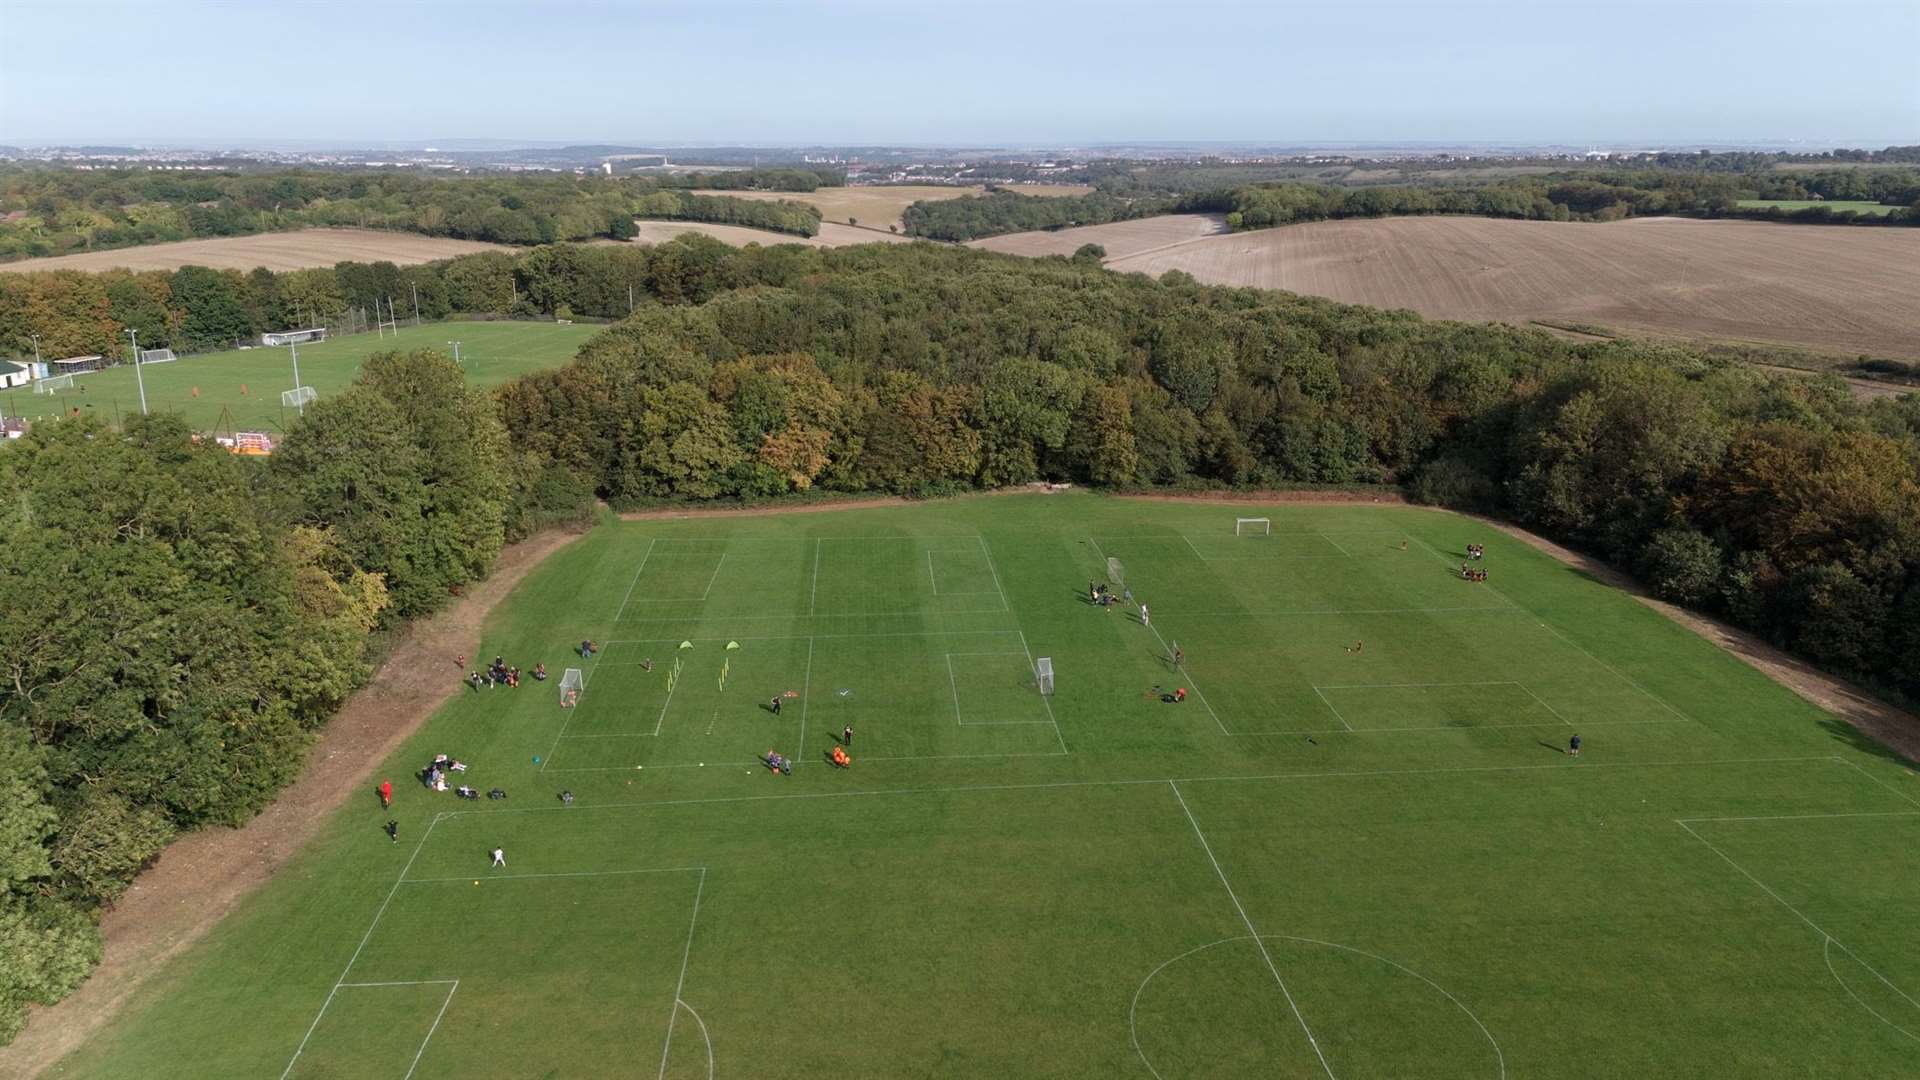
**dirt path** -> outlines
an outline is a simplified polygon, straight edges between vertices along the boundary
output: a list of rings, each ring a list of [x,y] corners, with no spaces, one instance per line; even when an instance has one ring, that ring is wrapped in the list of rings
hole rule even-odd
[[[259,815],[239,829],[217,829],[189,834],[175,841],[104,918],[105,958],[86,983],[56,1007],[34,1008],[26,1028],[11,1046],[0,1050],[0,1077],[32,1077],[48,1069],[111,1019],[152,973],[199,939],[249,893],[260,886],[315,835],[331,811],[368,787],[375,766],[462,686],[442,675],[454,655],[477,655],[483,622],[496,605],[545,558],[583,534],[551,531],[504,549],[489,579],[473,587],[447,611],[413,626],[364,688],[355,693],[321,733],[299,778]]]

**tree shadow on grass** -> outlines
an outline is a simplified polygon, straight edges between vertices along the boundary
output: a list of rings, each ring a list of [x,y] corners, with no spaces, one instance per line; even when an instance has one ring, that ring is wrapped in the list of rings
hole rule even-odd
[[[1920,764],[1897,750],[1883,743],[1841,718],[1827,716],[1818,721],[1819,726],[1825,730],[1835,739],[1845,744],[1852,750],[1911,769],[1920,768]]]

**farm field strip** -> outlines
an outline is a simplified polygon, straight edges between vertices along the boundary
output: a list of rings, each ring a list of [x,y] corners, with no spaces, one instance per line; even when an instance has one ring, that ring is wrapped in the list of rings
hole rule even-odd
[[[425,236],[396,231],[340,228],[314,228],[247,236],[200,239],[5,262],[0,262],[0,272],[71,270],[92,272],[122,267],[137,270],[172,270],[191,265],[223,269],[250,270],[260,266],[275,271],[332,266],[341,261],[369,262],[386,261],[401,265],[423,263],[477,252],[516,249],[500,244]]]

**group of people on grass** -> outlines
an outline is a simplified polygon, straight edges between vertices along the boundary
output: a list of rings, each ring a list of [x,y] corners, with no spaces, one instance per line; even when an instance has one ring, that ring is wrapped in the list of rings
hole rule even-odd
[[[517,666],[508,665],[501,656],[496,656],[493,662],[483,671],[472,671],[465,680],[472,689],[492,689],[502,685],[515,689],[520,685],[521,673]],[[536,681],[543,681],[548,677],[543,663],[538,663],[531,674]],[[465,656],[457,659],[458,666],[465,667]]]
[[[1484,559],[1485,549],[1483,544],[1466,544],[1466,553],[1470,561],[1461,563],[1460,573],[1461,579],[1473,582],[1485,582],[1488,578],[1487,570],[1474,568],[1471,563],[1480,561]]]
[[[466,763],[442,753],[437,755],[418,774],[424,785],[430,790],[444,792],[448,790],[448,778],[451,773],[465,773],[468,768]],[[477,798],[479,794],[463,783],[455,792],[462,798]],[[384,799],[390,796],[390,788],[383,785],[382,793]]]

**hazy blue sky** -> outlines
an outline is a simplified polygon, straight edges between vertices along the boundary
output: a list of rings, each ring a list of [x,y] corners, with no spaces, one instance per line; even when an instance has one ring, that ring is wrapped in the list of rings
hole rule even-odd
[[[1403,2],[1384,0],[1296,3],[969,0],[872,2],[555,3],[419,0],[244,2],[0,0],[0,142],[109,141],[554,139],[635,142],[1006,144],[1147,140],[1490,140],[1586,142],[1806,139],[1821,145],[1920,142],[1920,0],[1872,2]]]

